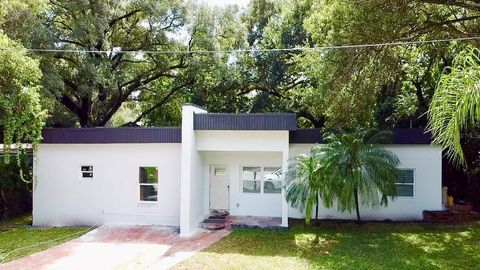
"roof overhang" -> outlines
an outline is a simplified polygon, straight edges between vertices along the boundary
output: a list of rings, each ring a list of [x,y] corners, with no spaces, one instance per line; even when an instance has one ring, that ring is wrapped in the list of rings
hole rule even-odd
[[[272,131],[279,130],[286,130],[288,131],[297,129],[296,117],[296,113],[264,114],[235,114],[213,113],[201,113],[194,115],[194,130],[268,130]]]
[[[128,143],[181,143],[181,128],[177,127],[154,127],[150,128],[144,127],[126,127],[124,128],[58,128],[44,129],[42,133],[43,139],[42,143],[47,144],[105,144]]]
[[[387,130],[387,131],[391,132],[391,142],[387,144],[406,145],[428,145],[432,143],[432,135],[431,133],[419,128],[395,128],[397,129]],[[292,144],[320,144],[324,143],[323,136],[321,129],[316,129],[312,128],[310,129],[299,129],[290,131],[289,136],[289,142]]]

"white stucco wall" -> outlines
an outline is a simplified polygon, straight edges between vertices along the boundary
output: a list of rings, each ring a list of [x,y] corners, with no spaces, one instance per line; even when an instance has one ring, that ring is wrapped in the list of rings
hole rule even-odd
[[[230,204],[230,214],[235,215],[265,216],[270,217],[282,217],[282,194],[268,194],[242,193],[241,166],[282,167],[282,152],[204,152],[205,165],[204,169],[206,182],[203,191],[206,194],[204,204],[207,215],[209,208],[209,177],[210,173],[209,170],[211,165],[224,165],[229,168],[230,191],[229,206]]]
[[[43,226],[99,225],[108,223],[115,224],[150,224],[180,226],[181,235],[186,236],[194,234],[200,223],[209,213],[209,171],[211,165],[225,165],[229,168],[230,184],[230,214],[235,215],[244,215],[282,217],[282,225],[287,226],[287,217],[300,218],[304,216],[298,210],[288,207],[284,199],[284,194],[250,194],[242,192],[241,166],[281,167],[286,168],[288,158],[292,158],[301,153],[307,153],[313,144],[288,144],[288,131],[193,131],[193,114],[206,112],[194,106],[184,106],[182,114],[182,144],[41,144],[36,157],[34,171],[37,180],[33,194],[33,224]],[[378,219],[408,220],[421,219],[423,210],[441,210],[441,148],[424,145],[395,145],[386,147],[396,153],[401,162],[399,168],[415,169],[415,196],[411,198],[398,197],[385,208],[372,209],[362,207],[361,214],[363,219]],[[159,168],[159,180],[158,203],[139,202],[139,170],[140,166],[154,166]],[[355,213],[339,214],[335,208],[327,209],[322,206],[319,213],[321,218],[355,219]],[[91,181],[79,178],[81,165],[94,167],[94,177]]]
[[[181,165],[180,214],[180,232],[182,236],[188,236],[194,234],[205,215],[205,211],[203,206],[204,198],[203,188],[204,186],[203,169],[204,164],[202,155],[196,149],[196,135],[194,131],[194,113],[205,113],[205,110],[195,106],[189,105],[185,105],[182,109],[182,135],[181,158]]]
[[[230,130],[226,131],[222,130],[200,130],[196,131],[196,149],[199,151],[273,151],[284,151],[286,147],[288,150],[288,145],[289,131],[248,131]]]
[[[399,168],[414,169],[415,175],[414,197],[398,197],[389,203],[388,207],[383,207],[376,209],[361,207],[360,212],[362,218],[368,220],[381,220],[385,219],[398,220],[419,220],[423,219],[423,210],[442,210],[441,200],[442,170],[442,152],[440,147],[434,147],[427,145],[393,145],[386,148],[396,154],[400,160]],[[355,213],[339,213],[335,207],[327,209],[322,205],[319,209],[319,217],[331,219],[356,219]],[[309,144],[292,144],[290,147],[290,157],[292,158],[301,153],[308,153],[313,145]],[[303,214],[296,209],[290,208],[289,213],[290,217],[297,218],[303,218]]]
[[[33,224],[40,226],[98,225],[107,223],[122,224],[149,224],[178,226],[180,209],[180,144],[41,144],[36,157],[34,172],[36,176],[36,182],[33,193]],[[139,166],[153,166],[158,167],[159,181],[158,202],[139,202]],[[94,178],[90,180],[80,179],[80,169],[81,165],[90,165],[94,167]]]

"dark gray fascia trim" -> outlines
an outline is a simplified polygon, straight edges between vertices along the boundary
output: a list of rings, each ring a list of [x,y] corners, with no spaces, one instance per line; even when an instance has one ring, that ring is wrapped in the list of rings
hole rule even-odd
[[[43,137],[42,143],[47,144],[104,144],[127,143],[181,143],[181,127],[154,127],[150,128],[144,127],[126,127],[124,128],[58,128],[44,129],[42,133]]]
[[[408,128],[397,128],[392,130],[392,144],[397,145],[427,145],[431,144],[432,140],[432,136],[430,132],[425,132],[425,130],[418,128],[406,129]],[[289,132],[289,144],[319,144],[324,143],[323,138],[323,134],[320,129],[310,128],[312,129],[299,129]]]
[[[194,116],[194,130],[296,130],[296,114],[292,113],[264,114],[236,114],[214,113],[196,113]]]

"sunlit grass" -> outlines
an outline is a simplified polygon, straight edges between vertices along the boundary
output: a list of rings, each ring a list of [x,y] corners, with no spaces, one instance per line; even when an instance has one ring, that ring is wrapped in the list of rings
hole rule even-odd
[[[51,247],[65,242],[78,237],[87,232],[88,228],[33,228],[30,226],[31,222],[31,216],[24,216],[8,221],[0,222],[0,262],[7,262],[47,249]]]
[[[289,231],[251,230],[235,230],[228,236],[186,261],[177,266],[177,269],[480,269],[480,223],[452,225],[442,225],[415,223],[369,223],[362,225],[358,225],[351,223],[335,223],[331,222],[322,224],[317,227],[293,226]]]

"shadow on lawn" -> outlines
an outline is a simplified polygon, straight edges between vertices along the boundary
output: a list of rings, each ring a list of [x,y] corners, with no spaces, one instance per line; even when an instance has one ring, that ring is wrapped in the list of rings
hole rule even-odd
[[[327,222],[314,227],[307,227],[300,225],[294,225],[289,231],[275,231],[256,229],[249,229],[237,230],[204,251],[222,254],[240,254],[249,256],[282,257],[294,257],[307,260],[309,264],[315,268],[382,269],[474,269],[480,266],[480,252],[478,248],[480,241],[480,223],[451,225],[444,225],[417,223],[368,223],[361,225],[349,223]]]

